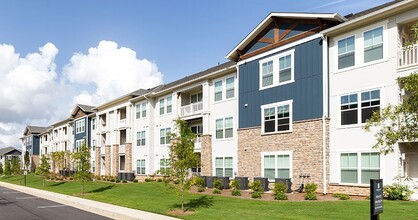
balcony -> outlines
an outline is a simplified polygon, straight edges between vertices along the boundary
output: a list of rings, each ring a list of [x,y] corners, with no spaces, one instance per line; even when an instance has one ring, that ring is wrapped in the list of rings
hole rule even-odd
[[[402,48],[399,52],[398,50],[398,68],[405,68],[417,65],[418,63],[418,45],[416,44]]]
[[[125,154],[125,145],[119,145],[119,154]]]
[[[196,152],[200,152],[201,150],[201,137],[199,136],[197,136],[194,144],[194,151]]]
[[[192,115],[197,114],[202,112],[203,106],[203,102],[198,102],[183,106],[181,108],[180,114],[181,112],[181,117],[189,116]]]
[[[100,148],[100,155],[105,155],[105,153],[106,149],[105,151],[106,148],[103,144]]]
[[[126,127],[126,118],[124,119],[120,119],[119,122],[119,128]]]

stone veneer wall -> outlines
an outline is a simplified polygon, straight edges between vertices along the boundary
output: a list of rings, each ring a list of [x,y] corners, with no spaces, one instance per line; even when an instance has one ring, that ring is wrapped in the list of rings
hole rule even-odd
[[[133,164],[132,158],[132,154],[133,150],[132,147],[132,143],[125,143],[125,169],[127,172],[131,172],[133,170],[132,167],[132,162]]]
[[[292,132],[276,134],[261,135],[261,127],[257,127],[242,129],[238,129],[238,176],[247,176],[251,179],[262,176],[262,152],[289,151],[293,151],[292,170],[292,189],[299,187],[301,179],[299,177],[299,173],[310,173],[310,178],[305,180],[305,184],[309,182],[318,184],[318,192],[323,192],[323,125],[322,119],[314,119],[303,121],[293,122],[293,128]],[[329,120],[326,120],[326,143],[327,167],[329,167],[328,160],[329,162]],[[329,168],[327,170],[327,184],[329,175]]]
[[[330,184],[329,187],[329,193],[342,193],[350,195],[356,195],[365,196],[369,196],[370,194],[370,187],[368,186],[356,186],[344,185],[334,184]]]
[[[118,144],[114,144],[112,147],[113,149],[113,153],[111,161],[113,169],[112,170],[112,174],[110,175],[114,176],[117,176],[119,171],[119,146]]]
[[[201,138],[201,175],[206,176],[212,176],[212,136],[210,135],[202,135]]]
[[[101,150],[100,152],[101,148],[100,147],[96,147],[95,152],[95,162],[96,164],[95,175],[99,176],[101,173],[101,154],[100,156]]]
[[[31,162],[31,166],[30,164],[32,170],[35,171],[37,167],[38,167],[40,163],[40,159],[39,155],[32,155],[31,158],[32,156],[31,160],[32,158]]]
[[[111,174],[111,147],[110,145],[106,145],[105,148],[105,174],[106,176],[110,176]]]

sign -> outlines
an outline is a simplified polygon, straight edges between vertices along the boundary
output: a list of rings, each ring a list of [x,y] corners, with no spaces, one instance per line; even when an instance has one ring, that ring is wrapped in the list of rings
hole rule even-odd
[[[24,174],[26,177],[27,173],[27,170],[24,170]]]
[[[381,179],[370,179],[370,212],[371,216],[375,216],[381,213],[383,213],[383,180]]]

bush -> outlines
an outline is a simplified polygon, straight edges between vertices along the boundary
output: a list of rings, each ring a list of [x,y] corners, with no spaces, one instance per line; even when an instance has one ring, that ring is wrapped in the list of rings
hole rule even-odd
[[[221,194],[221,190],[217,188],[214,188],[212,192],[214,194]]]
[[[412,193],[408,186],[399,184],[400,183],[394,183],[396,184],[386,186],[384,187],[384,191],[383,193],[385,198],[387,198],[391,200],[399,200],[408,201]]]
[[[252,192],[251,196],[253,199],[257,199],[262,197],[262,192],[257,191],[253,191],[255,192]]]
[[[274,196],[275,200],[288,200],[288,199],[287,195],[283,193],[278,193],[280,194],[277,194]]]
[[[135,179],[134,178],[133,183],[138,183],[138,181],[139,180]]]
[[[116,183],[120,183],[120,180],[118,179],[117,178]]]
[[[163,179],[162,178],[158,178],[157,181],[158,182],[163,182]]]
[[[241,191],[238,189],[234,189],[236,188],[232,189],[231,193],[232,195],[233,196],[241,196]]]
[[[264,190],[261,185],[260,181],[256,180],[258,181],[254,181],[249,184],[249,188],[254,192],[263,192]]]
[[[280,183],[276,183],[275,182],[273,191],[274,195],[281,194],[282,194],[286,193],[286,189],[287,189],[285,184],[281,182]]]
[[[112,178],[110,181],[111,182],[115,182],[116,180]]]
[[[204,179],[200,177],[196,176],[194,176],[191,181],[191,185],[194,185],[198,187],[204,186]]]
[[[127,180],[124,180],[121,182],[126,183],[127,183]]]
[[[178,179],[174,180],[174,184],[176,184],[176,185],[180,183],[180,181],[181,180]]]
[[[307,194],[305,195],[305,199],[308,200],[314,200],[318,199],[316,197],[316,192],[318,187],[317,184],[313,183],[307,183],[305,187],[305,191]]]
[[[152,178],[148,177],[146,179],[145,177],[145,182],[152,182],[154,180]],[[176,184],[178,184],[177,182]]]
[[[348,194],[338,193],[333,193],[332,196],[339,199],[340,200],[349,200],[351,199],[349,195]]]
[[[216,189],[221,190],[222,188],[222,184],[221,180],[217,179],[216,179],[214,180],[213,181],[213,187]]]
[[[205,187],[201,186],[199,186],[197,190],[199,192],[204,192],[205,191]]]
[[[239,181],[237,180],[232,180],[230,183],[230,187],[233,189],[239,189],[240,187]]]

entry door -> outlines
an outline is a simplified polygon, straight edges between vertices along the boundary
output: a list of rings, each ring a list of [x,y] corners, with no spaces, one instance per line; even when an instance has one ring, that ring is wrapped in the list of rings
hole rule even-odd
[[[418,154],[406,154],[407,170],[407,175],[416,181],[418,181]]]

